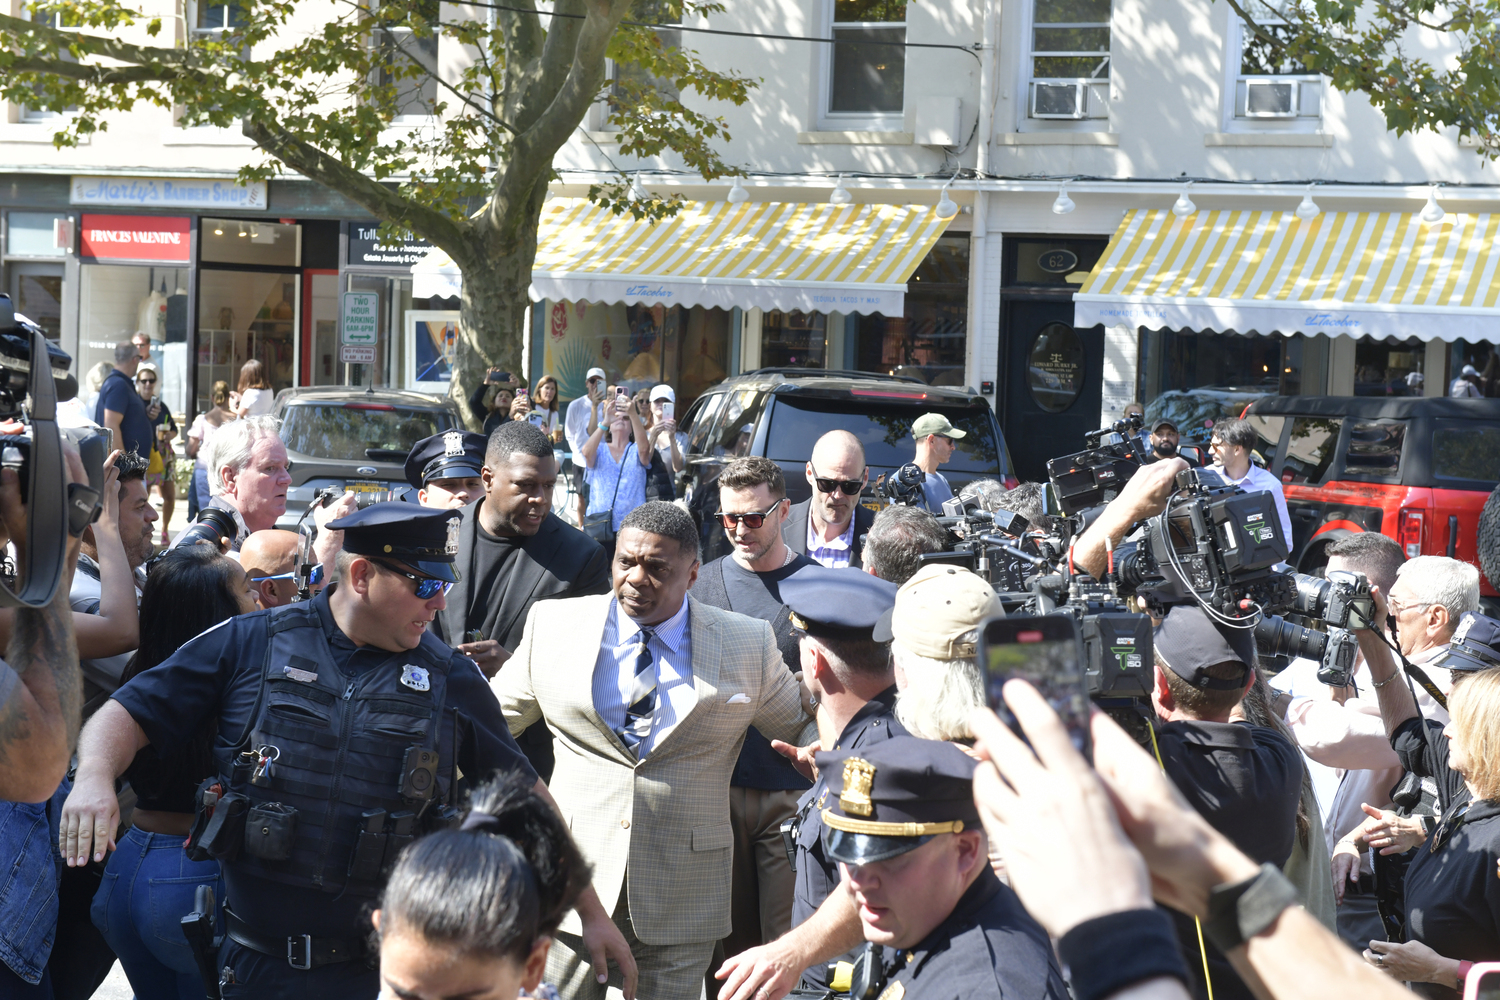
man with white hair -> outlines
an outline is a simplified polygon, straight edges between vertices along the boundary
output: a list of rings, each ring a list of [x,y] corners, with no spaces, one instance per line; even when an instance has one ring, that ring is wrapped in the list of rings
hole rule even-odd
[[[224,424],[213,437],[206,458],[211,498],[208,506],[230,512],[237,529],[229,548],[237,552],[251,533],[272,528],[286,509],[286,495],[291,482],[286,449],[279,436],[279,421],[270,415],[244,418]]]
[[[948,565],[929,564],[916,572],[899,590],[888,623],[876,629],[876,639],[890,639],[898,691],[896,717],[913,735],[936,740],[972,739],[967,720],[973,710],[986,704],[980,669],[975,658],[978,629],[985,619],[1005,614],[996,595],[984,580],[968,570]]]

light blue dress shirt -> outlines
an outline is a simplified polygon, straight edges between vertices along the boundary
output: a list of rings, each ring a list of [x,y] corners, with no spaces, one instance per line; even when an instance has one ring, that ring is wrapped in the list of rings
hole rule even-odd
[[[684,596],[681,606],[673,616],[656,626],[648,647],[656,657],[657,697],[650,733],[639,745],[637,755],[642,760],[690,713],[697,702],[692,670],[688,601]],[[624,724],[634,684],[640,626],[622,610],[617,600],[611,600],[592,680],[593,703],[601,718],[611,730],[618,733]]]

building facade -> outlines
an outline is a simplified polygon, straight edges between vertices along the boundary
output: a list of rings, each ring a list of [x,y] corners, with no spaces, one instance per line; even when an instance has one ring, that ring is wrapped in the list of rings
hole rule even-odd
[[[1444,133],[1394,136],[1364,98],[1335,92],[1323,78],[1271,60],[1226,5],[1200,0],[969,0],[938,6],[891,0],[773,0],[658,29],[664,43],[693,47],[706,63],[759,81],[744,107],[696,102],[729,123],[726,159],[748,172],[743,181],[706,183],[669,158],[640,162],[621,155],[608,123],[608,93],[556,160],[554,217],[569,219],[590,185],[623,168],[646,193],[683,195],[703,219],[740,233],[714,206],[782,214],[761,245],[822,246],[823,261],[764,259],[748,270],[692,272],[693,236],[674,260],[615,254],[613,272],[580,271],[563,225],[544,230],[527,374],[558,374],[565,398],[581,390],[581,373],[597,363],[628,384],[668,380],[690,397],[725,374],[769,366],[863,369],[972,388],[994,403],[1022,474],[1038,475],[1042,448],[1100,425],[1133,400],[1174,399],[1211,418],[1262,394],[1443,394],[1465,364],[1500,377],[1492,352],[1496,275],[1472,263],[1499,195],[1475,150]],[[212,386],[252,355],[266,361],[276,386],[352,381],[442,389],[444,333],[456,319],[455,282],[424,280],[422,244],[379,245],[373,220],[340,198],[295,177],[246,190],[230,182],[252,150],[234,133],[174,127],[169,111],[143,108],[71,151],[50,146],[52,123],[13,106],[0,129],[4,283],[22,311],[42,321],[87,372],[118,338],[144,327],[161,347],[169,405],[201,410]],[[1303,212],[1312,228],[1375,226],[1418,219],[1431,197],[1449,228],[1421,256],[1447,255],[1421,289],[1406,292],[1401,262],[1417,243],[1366,240],[1361,285],[1395,321],[1362,326],[1349,288],[1333,289],[1323,270],[1346,249],[1292,233],[1285,268],[1228,290],[1203,309],[1175,308],[1208,296],[1212,260],[1246,259],[1244,232]],[[339,343],[342,293],[373,293],[379,325],[374,344],[352,352]],[[1418,312],[1429,283],[1462,299],[1466,323],[1446,325]],[[1238,293],[1300,305],[1247,327]],[[874,213],[889,223],[873,249],[848,233]],[[879,289],[853,271],[907,255]],[[1095,269],[1134,269],[1131,288]],[[1047,442],[1025,431],[1043,419]]]

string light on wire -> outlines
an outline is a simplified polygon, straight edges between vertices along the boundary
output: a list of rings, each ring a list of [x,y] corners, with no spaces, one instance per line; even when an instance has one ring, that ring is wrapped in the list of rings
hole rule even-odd
[[[731,187],[726,196],[726,201],[731,204],[740,204],[749,200],[748,192],[743,186],[739,177],[735,177]]]
[[[1447,213],[1435,198],[1438,185],[1432,185],[1429,189],[1429,193],[1426,203],[1419,216],[1422,222],[1430,225],[1439,223],[1444,219]]]
[[[944,184],[941,190],[940,198],[935,207],[937,218],[945,220],[953,218],[959,212],[959,207],[950,197],[948,193],[950,181]]]
[[[1295,217],[1304,222],[1309,222],[1318,217],[1322,211],[1312,198],[1312,185],[1309,186],[1302,200],[1294,211]]]

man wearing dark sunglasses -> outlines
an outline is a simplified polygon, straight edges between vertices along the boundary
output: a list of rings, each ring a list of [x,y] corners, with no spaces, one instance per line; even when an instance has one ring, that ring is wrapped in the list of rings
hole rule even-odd
[[[966,432],[953,426],[946,416],[936,413],[922,414],[912,425],[912,434],[916,442],[914,463],[927,475],[922,487],[928,510],[941,517],[943,502],[953,497],[953,491],[947,480],[938,470],[938,466],[950,460],[956,449],[956,441],[966,436]]]
[[[790,507],[782,533],[786,544],[794,551],[830,568],[862,567],[861,555],[864,537],[874,519],[874,512],[859,504],[858,498],[869,478],[862,446],[857,438],[847,431],[835,430],[823,435],[816,443],[804,472],[812,492],[810,499]]]
[[[779,585],[814,562],[785,545],[781,531],[787,508],[784,473],[776,462],[760,456],[735,459],[719,474],[717,520],[733,546],[731,554],[704,565],[690,593],[702,603],[768,622],[789,672],[802,669],[797,635]],[[730,823],[734,833],[730,934],[722,940],[723,957],[730,957],[773,940],[789,930],[795,877],[781,840],[780,826],[795,814],[799,797],[810,784],[754,727],[748,733],[731,776]]]
[[[459,775],[521,774],[541,796],[551,798],[510,735],[499,705],[475,665],[426,630],[455,580],[459,512],[385,501],[328,524],[343,535],[335,582],[311,601],[236,617],[190,641],[161,664],[136,676],[94,715],[79,745],[79,769],[58,845],[72,868],[104,857],[119,819],[114,782],[145,745],[179,746],[212,722],[213,730],[243,742],[259,770],[243,765],[235,747],[215,755],[216,777],[243,827],[251,816],[277,817],[281,841],[275,850],[241,850],[223,859],[228,937],[215,965],[247,995],[304,998],[332,996],[373,997],[381,990],[377,973],[364,960],[368,909],[379,896],[385,852],[444,824],[461,803]],[[579,902],[585,935],[601,961],[606,954],[634,975],[628,947],[590,887]],[[259,821],[228,834],[231,841],[258,837]],[[213,833],[203,832],[194,844],[223,846]]]

